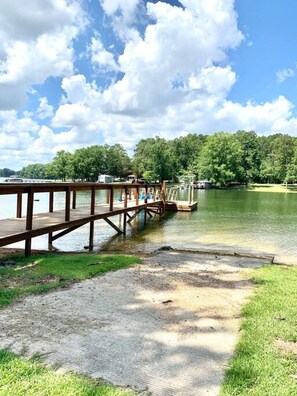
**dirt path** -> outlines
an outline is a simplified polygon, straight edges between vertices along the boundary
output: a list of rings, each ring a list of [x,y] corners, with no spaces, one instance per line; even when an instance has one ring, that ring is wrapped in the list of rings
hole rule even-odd
[[[241,306],[251,290],[251,284],[243,278],[244,267],[253,267],[262,265],[260,260],[222,256],[170,252],[159,253],[144,260],[144,265],[107,274],[101,277],[76,284],[69,289],[61,290],[45,295],[31,296],[0,312],[0,348],[8,347],[15,352],[42,353],[46,362],[59,364],[63,367],[95,377],[99,377],[118,385],[130,385],[139,389],[147,389],[155,396],[194,396],[217,395],[225,368],[234,348],[239,328],[239,315]]]

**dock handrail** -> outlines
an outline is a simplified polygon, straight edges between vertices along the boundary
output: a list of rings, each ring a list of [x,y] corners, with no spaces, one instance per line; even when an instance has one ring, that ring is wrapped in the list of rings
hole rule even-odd
[[[34,193],[49,193],[49,204],[48,213],[54,212],[54,192],[65,192],[64,222],[71,224],[69,229],[75,227],[75,220],[71,222],[71,209],[76,209],[77,199],[77,191],[90,191],[90,203],[89,216],[85,222],[90,222],[92,227],[93,219],[96,220],[95,212],[96,202],[96,190],[106,191],[106,201],[109,211],[106,215],[106,219],[115,213],[119,213],[118,208],[114,213],[114,205],[118,195],[115,191],[119,191],[120,196],[119,200],[124,203],[121,211],[126,217],[126,211],[130,210],[128,203],[132,198],[132,190],[135,201],[135,206],[146,208],[148,204],[148,191],[152,192],[150,199],[158,205],[164,200],[163,185],[160,183],[152,183],[148,184],[138,183],[77,183],[58,183],[52,182],[48,183],[0,183],[0,195],[9,195],[13,194],[17,196],[16,213],[16,218],[22,218],[22,202],[23,194],[27,194],[27,205],[25,217],[26,243],[26,255],[29,255],[31,251],[31,237],[35,236],[33,228],[34,202]],[[49,234],[49,239],[53,241],[52,234],[52,229],[46,226],[45,232]],[[160,196],[156,203],[156,191],[160,190]],[[143,203],[139,203],[139,199],[143,199]],[[163,212],[165,209],[165,202],[163,206]],[[145,191],[141,196],[140,191]],[[14,243],[11,237],[11,243]],[[77,224],[83,222],[79,221]],[[7,238],[9,242],[9,235]]]

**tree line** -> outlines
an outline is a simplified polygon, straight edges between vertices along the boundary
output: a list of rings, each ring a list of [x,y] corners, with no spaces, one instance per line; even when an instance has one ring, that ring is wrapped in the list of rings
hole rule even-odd
[[[118,177],[125,177],[131,172],[148,180],[171,180],[176,181],[181,177],[188,176],[211,181],[215,186],[222,187],[235,183],[249,183],[253,182],[266,183],[292,183],[297,181],[297,138],[289,135],[280,133],[268,136],[259,136],[253,131],[239,131],[235,133],[219,132],[212,135],[192,134],[171,140],[158,137],[140,140],[136,146],[133,158],[130,158],[122,146],[118,144],[112,146],[106,145],[97,145],[79,149],[72,153],[60,150],[49,164],[31,164],[16,172],[22,177],[27,178],[96,181],[99,174],[108,174]],[[6,168],[1,170],[0,174],[6,177],[8,172],[12,174],[17,173]]]

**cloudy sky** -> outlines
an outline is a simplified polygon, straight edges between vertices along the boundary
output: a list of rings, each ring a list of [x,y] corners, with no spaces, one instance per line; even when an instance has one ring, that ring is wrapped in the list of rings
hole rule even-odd
[[[169,139],[190,133],[213,133],[220,130],[233,132],[239,129],[254,130],[261,135],[282,132],[297,135],[297,47],[296,0],[178,0],[25,0],[0,0],[0,168],[7,167],[17,169],[34,162],[45,163],[51,161],[56,152],[62,149],[70,151],[88,145],[121,143],[130,154],[140,138],[159,136]]]

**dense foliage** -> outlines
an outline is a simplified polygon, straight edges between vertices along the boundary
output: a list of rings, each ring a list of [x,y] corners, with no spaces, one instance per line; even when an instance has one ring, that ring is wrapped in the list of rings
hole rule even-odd
[[[297,138],[281,133],[268,136],[259,136],[253,131],[238,131],[235,133],[219,132],[212,135],[201,135],[191,134],[170,140],[158,137],[140,140],[136,146],[133,159],[130,159],[123,147],[118,144],[112,146],[106,145],[97,145],[79,149],[72,153],[64,151],[59,151],[50,164],[32,164],[25,167],[19,172],[20,176],[27,178],[68,179],[77,180],[96,181],[99,174],[108,174],[118,177],[128,176],[129,171],[150,180],[176,179],[189,177],[199,179],[207,179],[217,186],[225,186],[235,183],[265,182],[274,183],[292,183],[297,181]],[[15,173],[9,169],[0,169],[0,176],[8,176]]]

